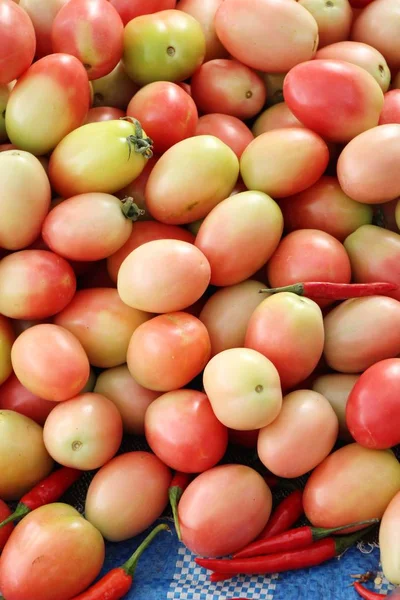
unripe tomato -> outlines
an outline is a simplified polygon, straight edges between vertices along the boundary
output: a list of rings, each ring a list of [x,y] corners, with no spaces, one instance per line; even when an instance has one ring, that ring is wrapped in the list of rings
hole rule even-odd
[[[4,84],[9,83],[18,78],[26,71],[31,64],[35,55],[36,43],[35,31],[31,20],[26,12],[14,2],[10,0],[2,0],[0,6],[0,84]]]

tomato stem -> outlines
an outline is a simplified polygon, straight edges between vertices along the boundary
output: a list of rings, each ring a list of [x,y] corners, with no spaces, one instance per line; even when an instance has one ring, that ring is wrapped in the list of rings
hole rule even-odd
[[[127,197],[122,200],[122,206],[121,208],[122,212],[126,218],[132,221],[136,221],[145,214],[145,210],[139,208],[132,197]]]
[[[149,159],[153,156],[153,152],[152,148],[153,144],[153,140],[148,137],[144,137],[144,133],[141,125],[139,121],[132,117],[126,116],[128,117],[121,117],[121,120],[126,120],[132,123],[135,127],[135,134],[129,135],[126,139],[128,144],[129,154],[129,160],[131,156],[132,150],[138,154],[142,154],[145,158]]]

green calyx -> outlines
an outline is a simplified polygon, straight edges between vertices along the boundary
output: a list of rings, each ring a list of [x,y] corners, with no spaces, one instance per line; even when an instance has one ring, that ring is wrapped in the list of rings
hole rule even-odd
[[[121,120],[126,120],[130,122],[134,125],[135,129],[135,134],[129,135],[126,139],[128,144],[129,154],[129,159],[130,159],[132,152],[143,155],[145,158],[150,159],[153,155],[153,140],[148,137],[144,137],[144,133],[140,123],[138,120],[132,117],[121,117]]]
[[[142,216],[145,214],[145,210],[139,208],[132,197],[127,197],[122,200],[122,212],[126,218],[134,222],[138,220]]]

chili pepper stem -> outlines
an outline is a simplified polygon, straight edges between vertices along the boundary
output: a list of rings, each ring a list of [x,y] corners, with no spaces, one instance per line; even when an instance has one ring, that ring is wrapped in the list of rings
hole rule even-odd
[[[273,288],[267,288],[261,289],[260,288],[259,293],[265,293],[274,294],[282,292],[289,292],[294,293],[301,296],[304,295],[304,284],[300,283],[296,283],[296,284],[281,287]]]
[[[179,542],[182,539],[178,514],[178,504],[181,497],[183,493],[183,491],[179,486],[175,486],[169,489],[169,498],[172,510],[174,521],[176,531]]]
[[[151,543],[156,536],[162,531],[170,531],[168,525],[164,524],[160,524],[152,530],[148,536],[147,536],[134,553],[124,564],[121,568],[127,575],[133,577],[135,571],[140,558],[143,553]]]
[[[23,503],[19,503],[13,513],[3,521],[0,524],[0,528],[1,528],[14,521],[25,516],[26,515],[30,512],[31,512],[29,508],[24,504]],[[1,596],[0,599],[1,600]]]
[[[355,523],[333,528],[328,529],[322,528],[312,528],[312,532],[313,542],[323,539],[335,533],[341,532],[354,527],[371,526],[379,522],[379,519],[372,519],[370,520],[362,521]],[[359,534],[359,530],[355,533]]]

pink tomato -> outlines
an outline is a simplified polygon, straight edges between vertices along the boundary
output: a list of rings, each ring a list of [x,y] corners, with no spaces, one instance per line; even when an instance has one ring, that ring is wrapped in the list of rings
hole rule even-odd
[[[47,417],[56,404],[44,399],[34,394],[24,387],[13,373],[0,387],[0,409],[5,410],[11,410],[19,413],[31,419],[43,427]]]
[[[268,108],[260,114],[253,125],[252,130],[255,137],[272,130],[279,129],[296,127],[296,128],[304,126],[293,114],[285,102],[280,102]]]
[[[93,105],[96,107],[106,106],[118,108],[125,111],[131,99],[138,89],[138,87],[129,77],[126,73],[122,62],[119,62],[117,66],[107,75],[98,79],[90,81],[93,91]]]
[[[346,422],[346,406],[350,392],[359,378],[359,375],[335,373],[331,373],[318,376],[312,383],[312,389],[321,394],[329,401],[339,421],[339,429],[338,438],[346,442],[353,441]]]
[[[238,158],[240,158],[244,150],[254,138],[250,129],[239,119],[230,115],[215,113],[210,113],[199,118],[196,130],[195,135],[211,135],[217,137],[234,151]]]
[[[319,41],[319,48],[348,39],[350,32],[353,16],[352,10],[348,0],[299,0],[299,4],[308,10],[315,19],[318,25]]]
[[[9,83],[18,78],[28,69],[32,62],[35,54],[36,42],[35,31],[31,20],[26,12],[14,2],[10,0],[1,0],[0,9],[0,84],[4,84]]]
[[[400,89],[393,89],[385,94],[384,99],[384,103],[382,111],[380,115],[379,125],[394,123],[400,124]]]
[[[126,113],[120,109],[112,107],[104,107],[100,106],[98,107],[92,108],[88,111],[86,119],[84,124],[111,120],[116,120],[126,116]]]
[[[176,470],[189,473],[197,473],[206,471],[215,465],[222,459],[227,447],[228,437],[227,428],[219,422],[213,411],[207,396],[203,392],[187,389],[180,389],[163,394],[151,403],[147,410],[145,417],[145,433],[147,442],[154,453],[166,464]]]
[[[0,385],[8,379],[12,372],[11,355],[11,349],[15,339],[15,334],[11,322],[4,316],[0,314]]]
[[[28,390],[44,399],[56,402],[67,400],[80,392],[89,379],[90,367],[86,353],[77,338],[67,330],[54,324],[40,324],[26,330],[18,337],[13,346],[11,356],[14,371],[18,379]]]
[[[3,550],[10,536],[14,529],[14,525],[12,522],[7,525],[2,527],[0,531],[0,553]],[[0,522],[4,521],[7,517],[11,516],[12,512],[6,503],[2,500],[0,500]]]
[[[19,0],[19,6],[24,9],[31,19],[33,25],[35,30],[36,38],[36,57],[40,58],[53,53],[53,50],[51,36],[51,30],[54,19],[61,8],[69,0],[48,0],[44,3],[36,0]]]
[[[149,14],[169,9],[174,9],[176,4],[176,0],[146,0],[145,4],[143,0],[110,0],[110,2],[118,12],[125,26],[130,21],[135,18],[142,15]]]
[[[198,0],[179,0],[176,8],[193,16],[200,24],[203,30],[206,42],[206,52],[204,62],[219,58],[226,58],[229,54],[219,39],[215,29],[215,15],[217,10],[224,0],[203,0],[199,3]]]

